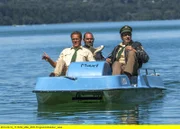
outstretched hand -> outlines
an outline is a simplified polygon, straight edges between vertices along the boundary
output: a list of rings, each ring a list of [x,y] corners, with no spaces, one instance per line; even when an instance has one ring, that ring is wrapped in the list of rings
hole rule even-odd
[[[48,54],[44,52],[42,56],[42,59],[48,61],[48,59],[50,59],[49,55]]]

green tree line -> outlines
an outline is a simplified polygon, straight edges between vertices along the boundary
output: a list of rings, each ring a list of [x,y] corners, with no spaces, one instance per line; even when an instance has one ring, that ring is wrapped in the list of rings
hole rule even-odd
[[[92,22],[113,21],[126,21],[149,20],[163,20],[180,19],[180,9],[179,11],[180,4],[179,0],[0,0],[0,25],[12,25],[35,24],[50,24],[57,23],[80,22]]]

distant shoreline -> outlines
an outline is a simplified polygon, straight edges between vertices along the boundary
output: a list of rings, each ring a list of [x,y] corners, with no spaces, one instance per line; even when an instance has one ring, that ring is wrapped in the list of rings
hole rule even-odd
[[[180,19],[172,19],[168,20],[145,20],[139,21],[141,20],[135,21],[107,21],[93,22],[76,22],[62,23],[56,23],[42,24],[44,23],[40,24],[30,24],[16,25],[15,24],[11,25],[0,25],[1,26],[12,26],[16,27],[23,26],[34,26],[38,25],[36,26],[43,25],[41,26],[45,25],[43,26],[50,25],[62,25],[60,24],[64,25],[67,24],[65,25],[72,24],[70,25],[75,24],[85,24],[89,23],[92,24],[90,23],[95,24],[110,23],[114,23],[112,24],[118,23],[122,23],[127,24],[135,22],[151,22],[156,21],[156,22],[160,21],[158,22],[165,21],[180,21]]]
[[[17,0],[19,1],[13,0],[5,0],[0,2],[0,26],[9,25],[15,26],[18,25],[24,25],[57,24],[73,23],[96,22],[115,22],[138,21],[161,20],[176,20],[180,19],[180,9],[179,11],[180,3],[178,0],[150,0],[146,1],[134,0],[111,0],[113,1],[105,0],[101,1],[101,0],[97,1],[93,0],[69,0],[65,1],[55,0]]]

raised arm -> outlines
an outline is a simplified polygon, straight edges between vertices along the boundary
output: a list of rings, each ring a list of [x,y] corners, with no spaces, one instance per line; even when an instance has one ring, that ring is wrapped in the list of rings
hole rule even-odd
[[[51,59],[48,54],[44,52],[42,56],[42,59],[45,60],[50,63],[51,66],[55,68],[56,66],[56,62]]]

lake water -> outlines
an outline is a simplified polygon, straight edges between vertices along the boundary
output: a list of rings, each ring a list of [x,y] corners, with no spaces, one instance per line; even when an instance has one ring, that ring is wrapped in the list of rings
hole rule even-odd
[[[1,61],[0,70],[0,124],[82,124],[159,124],[180,124],[180,101],[179,97],[180,91],[180,53],[180,20],[174,20],[170,21],[147,21],[125,22],[86,23],[70,24],[37,25],[25,26],[0,26],[0,57]],[[107,56],[117,44],[121,41],[119,35],[119,28],[127,24],[133,27],[133,41],[140,41],[150,57],[149,62],[142,67],[156,68],[156,70],[161,76],[167,89],[163,96],[150,101],[147,101],[136,104],[131,103],[123,104],[84,103],[83,104],[77,103],[71,103],[54,106],[46,106],[44,107],[38,106],[35,94],[31,92],[34,89],[37,77],[48,76],[53,69],[50,65],[43,60],[41,60],[42,53],[45,51],[50,55],[53,60],[56,60],[63,48],[71,46],[70,33],[75,30],[79,30],[83,33],[87,31],[93,32],[95,36],[95,47],[102,44],[106,47],[103,51],[104,56]]]

